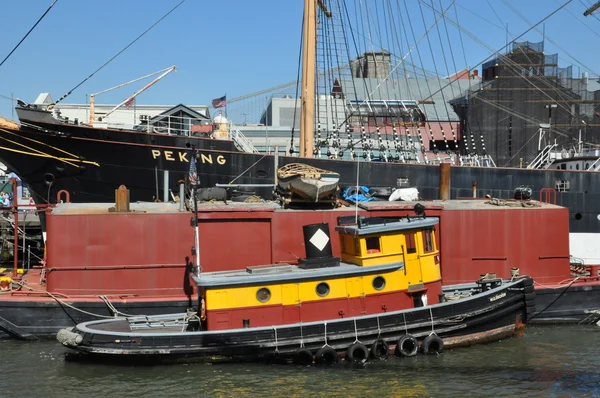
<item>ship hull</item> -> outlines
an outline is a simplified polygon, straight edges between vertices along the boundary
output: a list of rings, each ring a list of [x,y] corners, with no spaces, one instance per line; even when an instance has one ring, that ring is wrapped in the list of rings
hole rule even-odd
[[[113,355],[121,360],[124,356],[139,357],[159,357],[180,356],[209,357],[218,356],[227,359],[250,360],[277,357],[290,360],[302,350],[309,350],[318,356],[318,350],[327,345],[342,354],[357,341],[368,347],[381,338],[392,347],[406,334],[412,335],[422,343],[428,336],[435,334],[444,341],[444,346],[450,348],[492,341],[522,334],[528,317],[527,308],[533,304],[534,298],[527,295],[526,290],[531,289],[532,279],[526,278],[455,301],[412,309],[316,322],[276,325],[269,327],[235,329],[214,331],[185,331],[184,315],[152,317],[141,319],[126,318],[104,321],[96,321],[78,325],[56,336],[63,345],[80,352],[109,356]],[[132,323],[138,325],[132,330]]]

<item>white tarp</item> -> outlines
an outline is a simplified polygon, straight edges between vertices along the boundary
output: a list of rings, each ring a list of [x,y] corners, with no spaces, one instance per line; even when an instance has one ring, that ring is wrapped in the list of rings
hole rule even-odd
[[[395,201],[399,200],[406,201],[414,201],[418,200],[419,194],[417,188],[396,188],[389,197],[389,201]]]

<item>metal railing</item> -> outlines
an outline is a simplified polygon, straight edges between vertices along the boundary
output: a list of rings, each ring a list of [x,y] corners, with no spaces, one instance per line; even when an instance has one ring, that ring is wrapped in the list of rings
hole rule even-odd
[[[557,146],[556,142],[555,144],[548,145],[544,148],[542,150],[533,160],[527,167],[531,169],[540,169],[545,168],[552,163],[553,159],[550,157],[554,150]]]
[[[238,127],[231,123],[229,125],[229,131],[230,137],[233,141],[236,147],[241,151],[251,153],[259,153],[259,152],[247,137],[240,131]]]

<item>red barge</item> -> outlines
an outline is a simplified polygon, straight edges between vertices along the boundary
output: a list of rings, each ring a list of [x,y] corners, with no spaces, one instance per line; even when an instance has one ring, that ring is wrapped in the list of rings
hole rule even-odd
[[[26,338],[55,334],[59,329],[101,317],[112,317],[116,314],[158,314],[182,312],[191,305],[183,287],[187,275],[184,254],[189,252],[194,233],[189,224],[193,214],[172,203],[132,203],[128,211],[115,211],[106,204],[82,204],[64,203],[47,210],[47,252],[45,264],[41,268],[29,270],[15,278],[9,288],[0,294],[0,328],[13,337]],[[443,282],[444,286],[472,282],[486,272],[508,279],[518,270],[519,274],[533,277],[536,283],[536,312],[532,322],[593,323],[599,319],[600,279],[594,269],[592,276],[572,278],[569,258],[568,209],[551,204],[536,202],[538,207],[502,206],[479,200],[422,201],[427,216],[439,218],[437,241],[441,253]],[[273,203],[201,203],[198,208],[201,234],[200,261],[205,272],[243,269],[247,266],[295,261],[303,256],[305,251],[301,225],[326,222],[334,226],[339,216],[394,217],[414,214],[414,202],[381,202],[365,202],[358,206],[324,210],[301,210],[283,209]],[[333,255],[340,255],[339,243],[332,237]]]

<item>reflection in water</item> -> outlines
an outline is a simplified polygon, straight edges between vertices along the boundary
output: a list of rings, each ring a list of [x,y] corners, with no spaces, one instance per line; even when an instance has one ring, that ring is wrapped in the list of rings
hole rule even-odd
[[[151,366],[138,366],[73,362],[65,361],[65,349],[53,341],[26,343],[0,338],[0,350],[5,360],[0,363],[0,369],[6,381],[0,396],[63,397],[163,397],[202,396],[215,397],[284,396],[288,397],[323,396],[381,397],[446,396],[477,397],[532,396],[600,396],[600,328],[596,326],[576,327],[530,327],[523,338],[510,339],[502,342],[448,351],[439,356],[422,356],[402,360],[393,358],[384,362],[369,362],[362,366],[349,366],[341,364],[330,368],[256,364],[182,364]],[[32,375],[43,382],[33,382]]]

